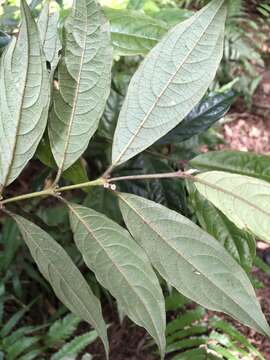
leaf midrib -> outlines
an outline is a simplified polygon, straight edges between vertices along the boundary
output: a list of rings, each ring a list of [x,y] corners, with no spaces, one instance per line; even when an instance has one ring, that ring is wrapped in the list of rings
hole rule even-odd
[[[75,92],[73,101],[72,105],[72,109],[70,117],[69,122],[67,133],[65,146],[64,149],[61,163],[59,167],[59,173],[62,173],[63,169],[64,169],[65,163],[67,157],[67,153],[69,145],[69,141],[71,136],[71,132],[76,112],[78,101],[77,101],[79,94],[80,84],[81,80],[81,76],[83,65],[86,48],[87,31],[88,25],[88,14],[87,14],[85,23],[84,32],[85,36],[84,37],[83,45],[83,49],[79,66],[78,78],[77,79]],[[65,68],[67,72],[67,66],[65,63]],[[70,15],[73,16],[73,14]],[[88,8],[87,11],[88,13]],[[61,83],[60,86],[61,88]]]
[[[270,218],[270,213],[242,197],[235,193],[229,190],[223,188],[204,179],[197,176],[195,176],[193,180],[194,181],[199,183],[205,186],[205,187],[209,187],[217,191],[221,192],[239,200],[239,201],[244,203],[252,208],[257,211],[260,212],[266,216]],[[228,174],[232,176],[236,174]],[[243,176],[241,175],[235,175],[238,176]]]
[[[119,196],[121,200],[125,202],[136,214],[153,232],[157,234],[157,236],[176,252],[182,258],[188,263],[189,263],[191,267],[195,268],[196,267],[187,260],[188,259],[183,258],[182,254],[178,251],[178,249],[174,247],[169,243],[166,240],[154,227],[150,225],[144,217],[129,203],[127,199],[123,198],[120,193],[116,194]],[[207,280],[208,281],[213,284],[215,288],[219,289],[224,295],[225,293],[225,297],[228,298],[227,294],[223,290],[223,289],[214,284],[213,283],[206,275],[201,272],[201,270],[196,268],[196,270],[200,272]],[[228,299],[232,301],[241,309],[241,311],[245,312],[247,316],[251,319],[251,321],[256,323],[257,325],[257,321],[250,317],[249,313],[238,304],[234,299],[230,298]],[[263,329],[258,323],[258,327],[263,330]],[[265,333],[265,331],[262,332]]]
[[[150,115],[155,108],[161,97],[165,92],[176,75],[177,75],[181,68],[192,53],[201,39],[204,35],[212,23],[216,16],[216,15],[224,4],[223,0],[220,5],[217,9],[211,20],[207,25],[197,40],[194,46],[191,50],[189,50],[187,54],[179,65],[174,73],[169,79],[160,93],[156,98],[153,104],[148,111],[144,116],[136,131],[134,131],[132,137],[113,163],[113,166],[117,165],[121,160],[124,155],[128,149],[134,141]],[[193,24],[197,19],[195,16],[191,24]]]
[[[4,188],[8,181],[12,169],[13,161],[14,163],[15,154],[18,142],[18,136],[20,131],[22,114],[23,106],[24,102],[24,98],[26,90],[26,85],[28,76],[29,68],[30,49],[31,45],[29,35],[29,31],[27,18],[26,13],[24,8],[24,18],[27,37],[27,60],[25,76],[23,83],[23,91],[21,96],[20,99],[19,111],[17,119],[17,124],[15,134],[15,141],[12,147],[12,155],[10,161],[9,167],[2,185],[3,185]],[[15,46],[12,55],[13,56],[17,45],[19,40],[17,37]],[[23,1],[21,6],[25,7],[24,1]]]
[[[159,332],[153,320],[152,316],[144,302],[137,293],[137,292],[132,286],[124,273],[113,260],[108,252],[101,242],[98,239],[95,234],[92,230],[79,214],[77,213],[75,209],[72,205],[68,204],[69,209],[70,209],[77,218],[79,222],[81,222],[86,229],[91,235],[103,250],[105,254],[106,254],[108,258],[122,276],[128,285],[130,289],[134,292],[140,301],[143,305],[146,311],[150,317],[152,324],[156,332],[157,337],[159,340]]]

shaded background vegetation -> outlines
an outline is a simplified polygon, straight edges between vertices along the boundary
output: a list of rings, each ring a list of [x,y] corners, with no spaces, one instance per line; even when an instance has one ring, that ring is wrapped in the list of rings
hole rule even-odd
[[[204,152],[226,148],[270,154],[270,7],[267,1],[247,1],[231,0],[226,29],[224,57],[215,81],[208,93],[183,122],[149,149],[120,167],[114,172],[115,176],[136,173],[167,172],[186,168],[189,160]],[[39,273],[12,220],[2,219],[0,214],[0,359],[76,359],[78,354],[82,359],[104,359],[104,353],[95,332],[66,310],[59,302],[46,282]],[[65,174],[62,185],[98,177],[109,165],[112,136],[123,99],[130,79],[143,57],[170,27],[187,18],[208,1],[196,0],[114,0],[104,1],[100,2],[111,23],[112,39],[115,46],[115,52],[111,93],[98,130],[83,158]],[[269,359],[270,348],[266,340],[225,317],[208,312],[192,303],[162,283],[166,295],[168,359],[201,359],[200,350],[206,345],[223,359]],[[267,264],[267,246],[259,242],[258,257],[255,256],[254,238],[238,230],[191,188],[187,189],[186,184],[178,180],[153,180],[122,183],[118,185],[121,191],[132,192],[163,204],[195,220],[222,243],[248,273],[260,297],[266,314],[270,313],[269,268]],[[130,323],[123,315],[108,292],[98,284],[93,274],[83,266],[82,260],[71,239],[66,209],[54,200],[45,198],[14,206],[16,211],[31,219],[49,232],[59,243],[64,244],[72,258],[84,273],[91,286],[104,305],[112,349],[112,359],[156,359],[156,348],[143,330]],[[40,190],[51,181],[55,172],[55,165],[45,136],[35,156],[18,180],[7,189],[7,195]],[[68,196],[75,201],[79,199],[83,204],[104,213],[119,223],[123,223],[114,195],[100,187],[85,193],[79,191]],[[19,19],[18,1],[5,1],[0,8],[0,44],[2,51],[12,35],[16,35]],[[60,12],[60,29],[72,2],[63,0],[51,5]],[[224,236],[216,235],[211,225],[211,218],[223,225],[222,232]],[[31,5],[33,13],[38,17],[42,4],[40,0],[32,0]],[[132,34],[135,30],[144,33],[145,42],[134,40]],[[131,56],[125,57],[120,56],[124,51]],[[128,11],[126,20],[121,11]]]

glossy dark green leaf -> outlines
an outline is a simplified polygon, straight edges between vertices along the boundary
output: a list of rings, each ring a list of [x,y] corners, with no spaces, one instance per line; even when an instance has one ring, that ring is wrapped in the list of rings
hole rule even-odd
[[[95,328],[102,340],[107,353],[108,351],[108,344],[106,330],[106,326],[102,316],[101,308],[99,300],[95,297],[87,283],[80,272],[64,249],[58,243],[54,241],[52,237],[39,227],[31,222],[20,216],[11,213],[11,215],[16,222],[29,249],[40,271],[49,282],[53,288],[58,298],[75,314],[84,320],[88,322]]]
[[[90,187],[88,194],[83,203],[84,206],[91,208],[105,215],[118,223],[122,222],[122,217],[117,199],[111,191],[100,186],[101,187]]]
[[[104,112],[99,124],[98,133],[101,137],[103,137],[109,141],[110,142],[112,142],[113,136],[116,126],[120,110],[124,100],[124,97],[120,94],[115,91],[112,88],[108,99],[107,100]]]
[[[4,47],[9,44],[10,40],[11,42],[11,37],[9,35],[2,31],[0,31],[0,53],[2,52]]]
[[[225,171],[258,178],[270,182],[270,156],[258,154],[250,152],[234,151],[215,151],[202,154],[192,159],[190,163],[192,167],[199,169],[208,170],[214,170]]]
[[[254,237],[250,234],[236,227],[226,216],[207,200],[202,196],[199,193],[195,188],[190,186],[190,195],[193,207],[199,222],[202,227],[210,234],[222,244],[225,248],[248,273],[251,270],[256,252],[256,243]]]
[[[123,192],[130,192],[161,204],[173,210],[181,212],[185,214],[187,210],[186,205],[186,190],[183,181],[176,179],[151,179],[151,181],[147,180],[140,180],[134,181],[134,180],[122,182],[117,184],[117,189],[119,189]],[[145,153],[128,162],[126,167],[124,167],[125,174],[144,174],[174,172],[173,168],[164,161],[161,160],[157,157]],[[123,174],[123,169],[122,171],[118,174]]]
[[[224,93],[213,93],[208,95],[199,102],[194,108],[185,118],[180,124],[173,129],[166,135],[157,142],[157,144],[163,144],[178,143],[186,140],[193,136],[204,132],[225,115],[230,108],[235,99],[235,92],[231,90]]]
[[[155,46],[162,37],[169,29],[163,21],[154,19],[140,12],[132,10],[123,10],[107,8],[104,8],[105,15],[110,20],[111,32],[115,55],[141,55],[145,54]]]

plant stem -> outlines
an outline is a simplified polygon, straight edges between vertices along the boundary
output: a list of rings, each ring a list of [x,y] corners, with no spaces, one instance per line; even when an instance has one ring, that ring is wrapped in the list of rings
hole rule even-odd
[[[87,182],[73,185],[66,186],[58,188],[50,188],[37,192],[30,193],[21,195],[3,200],[4,201],[0,201],[0,207],[8,203],[20,201],[32,198],[46,196],[44,197],[56,195],[54,194],[59,193],[66,191],[83,188],[92,186],[96,186],[105,185],[103,184],[107,182],[103,179],[98,179],[96,180]]]
[[[72,190],[95,186],[103,186],[107,184],[112,183],[119,181],[132,180],[142,180],[142,179],[146,180],[168,178],[195,178],[187,172],[177,171],[178,172],[164,173],[150,174],[134,175],[118,177],[106,179],[105,178],[101,178],[91,181],[62,187],[56,188],[58,187],[53,187],[37,192],[30,193],[17,196],[0,201],[0,209],[6,204],[10,203],[38,197],[49,196],[53,196],[58,195],[63,192]]]
[[[164,173],[154,174],[148,174],[136,175],[124,176],[120,177],[110,178],[106,180],[107,183],[111,183],[119,181],[130,180],[137,180],[141,179],[148,180],[154,179],[171,178],[186,178],[192,176],[187,173],[181,171],[177,171],[177,172]]]

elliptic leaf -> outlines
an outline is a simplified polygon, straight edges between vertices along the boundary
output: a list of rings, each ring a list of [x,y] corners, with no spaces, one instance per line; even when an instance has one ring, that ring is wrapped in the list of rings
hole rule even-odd
[[[198,169],[211,170],[225,171],[258,178],[270,182],[270,156],[258,154],[250,152],[236,151],[214,151],[213,152],[209,152],[200,155],[195,158],[190,162],[192,166]]]
[[[195,213],[201,226],[211,235],[218,240],[243,268],[248,272],[251,270],[256,253],[256,243],[254,237],[249,233],[239,229],[220,211],[207,200],[192,186],[193,189],[188,192],[190,196]]]
[[[218,242],[191,221],[177,213],[153,202],[131,194],[119,194],[120,206],[126,224],[132,235],[145,250],[154,266],[163,278],[185,296],[207,308],[226,313],[262,333],[270,335],[270,330],[262,313],[253,288],[245,272]]]
[[[95,328],[102,340],[108,354],[108,343],[106,331],[106,325],[102,316],[100,302],[94,295],[80,272],[74,264],[69,256],[59,244],[53,240],[51,236],[34,224],[18,215],[12,214],[12,216],[16,222],[29,249],[40,271],[49,282],[53,288],[58,298],[64,303],[66,307],[79,317],[88,322]]]
[[[193,136],[204,132],[209,129],[212,125],[222,118],[227,112],[235,99],[235,92],[231,90],[224,93],[212,93],[207,96],[200,101],[191,111],[184,119],[183,121],[162,138],[158,140],[157,144],[162,144],[179,143],[188,139]]]
[[[33,155],[36,149],[45,129],[48,114],[50,87],[46,65],[41,46],[37,27],[26,1],[22,0],[21,3],[22,21],[19,33],[18,38],[14,37],[6,49],[1,59],[0,76],[0,187],[10,184],[21,172]]]
[[[38,21],[38,27],[40,35],[41,44],[43,49],[46,60],[51,64],[51,70],[52,74],[58,63],[59,57],[59,53],[61,49],[61,44],[58,32],[58,27],[59,13],[57,12],[50,13],[50,3],[48,0],[45,4],[40,14]]]
[[[224,172],[214,171],[197,175],[195,185],[198,190],[206,199],[210,201],[220,210],[237,226],[241,229],[249,231],[262,240],[270,242],[270,184],[265,181],[242,175],[232,174]]]
[[[148,55],[131,80],[125,101],[122,108],[114,136],[112,155],[112,165],[118,165],[131,158],[145,149],[167,133],[179,123],[202,98],[214,77],[222,56],[223,48],[224,27],[226,15],[226,7],[223,0],[214,0],[189,19],[174,27]]]
[[[162,292],[156,276],[144,251],[139,247],[126,230],[105,216],[91,209],[74,204],[69,204],[71,225],[73,231],[76,244],[83,256],[84,260],[87,265],[95,274],[98,280],[116,299],[122,310],[136,323],[146,329],[155,340],[159,346],[162,356],[164,356],[165,346],[165,307]]]
[[[148,53],[158,42],[169,29],[163,21],[154,19],[140,12],[131,10],[123,10],[107,8],[104,8],[105,15],[110,21],[112,41],[114,48],[114,53],[121,56],[134,55],[142,55]]]
[[[69,167],[78,159],[87,147],[90,139],[98,127],[98,123],[104,109],[110,89],[111,66],[112,60],[112,52],[110,41],[109,26],[102,14],[96,0],[75,0],[72,11],[68,16],[65,23],[65,47],[64,55],[59,64],[58,72],[59,84],[59,89],[55,89],[54,93],[53,108],[49,121],[49,136],[53,154],[60,171],[66,170]]]

